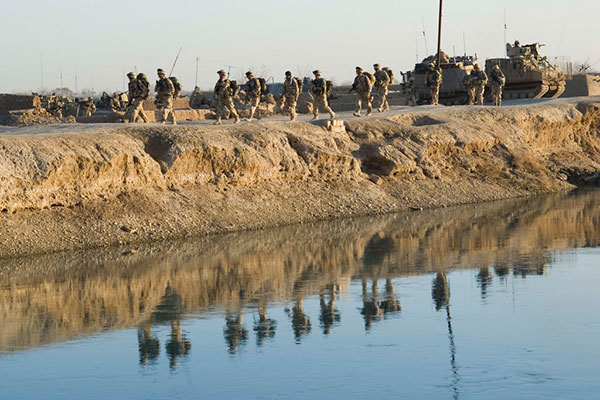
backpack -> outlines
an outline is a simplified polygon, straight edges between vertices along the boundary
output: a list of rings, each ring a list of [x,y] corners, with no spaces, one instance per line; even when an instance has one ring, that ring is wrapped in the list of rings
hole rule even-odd
[[[394,82],[394,75],[392,70],[388,68],[385,70],[388,75],[390,80],[389,84],[392,85]]]
[[[175,91],[173,96],[176,98],[181,94],[182,90],[182,85],[181,85],[176,77],[169,77],[174,87]]]
[[[139,86],[142,92],[142,98],[145,99],[147,98],[150,92],[150,84],[145,74],[143,73],[139,73],[136,78],[139,84]]]
[[[258,78],[260,85],[260,90],[262,95],[264,95],[268,93],[268,86],[265,79],[263,78]]]
[[[365,71],[362,73],[368,78],[371,83],[371,85],[374,85],[376,81],[376,79],[374,75],[371,72]]]
[[[238,85],[236,80],[231,80],[230,83],[229,87],[231,90],[231,96],[236,96],[238,93],[240,89],[239,85]]]
[[[298,88],[298,93],[302,93],[303,87],[303,80],[297,77],[292,78],[296,81]]]
[[[327,81],[326,82],[326,96],[329,97],[332,95],[333,89],[333,82],[329,80]]]

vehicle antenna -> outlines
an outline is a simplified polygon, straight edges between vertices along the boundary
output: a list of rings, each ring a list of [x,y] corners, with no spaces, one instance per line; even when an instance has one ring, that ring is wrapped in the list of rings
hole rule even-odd
[[[422,32],[425,44],[426,58],[429,55],[427,41],[425,28],[424,19],[422,16],[422,24],[423,30]]]
[[[172,74],[179,57],[182,50],[182,47],[180,47],[170,72],[169,75],[170,78]]]
[[[416,63],[420,62],[419,61],[419,55],[418,42],[418,38],[417,29],[415,26],[415,41],[416,59]]]
[[[466,38],[464,30],[463,33],[463,42],[464,50],[464,54],[465,58],[467,56],[466,43]]]
[[[503,49],[504,49],[507,42],[507,28],[506,13],[506,9],[504,9],[504,40]],[[503,51],[504,53],[504,50]]]
[[[566,27],[567,23],[567,20],[564,21],[564,22],[562,31],[561,36],[559,43],[559,45],[557,51],[556,59],[558,59],[559,55],[560,55],[560,51],[562,44]]]
[[[199,61],[199,57],[196,57],[196,72],[195,83],[195,87],[199,86],[198,85],[198,69]]]

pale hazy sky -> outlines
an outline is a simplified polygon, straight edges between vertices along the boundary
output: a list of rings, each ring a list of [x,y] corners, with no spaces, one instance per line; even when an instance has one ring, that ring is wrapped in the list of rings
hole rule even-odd
[[[59,87],[61,68],[64,85],[74,89],[76,73],[79,90],[91,87],[93,79],[95,91],[123,89],[123,73],[135,69],[146,73],[152,82],[157,66],[169,70],[181,45],[183,49],[173,75],[179,77],[186,91],[193,89],[197,57],[199,57],[199,86],[211,89],[217,78],[216,70],[232,65],[232,77],[238,78],[249,68],[280,81],[287,68],[300,75],[317,68],[338,84],[353,79],[356,64],[369,68],[375,62],[390,66],[398,77],[401,70],[413,69],[417,43],[419,59],[425,56],[422,22],[424,18],[429,53],[434,53],[437,40],[437,24],[438,0],[302,0],[223,0],[219,1],[191,0],[160,1],[156,0],[2,0],[0,19],[0,65],[3,73],[0,79],[0,92],[36,91],[41,87],[41,57],[45,89]],[[573,61],[600,60],[600,2],[596,0],[444,0],[443,49],[452,56],[454,45],[458,54],[463,53],[463,30],[466,37],[467,53],[476,53],[482,58],[503,56],[504,44],[503,20],[506,9],[509,42],[518,39],[524,44],[537,41],[547,44],[542,51],[549,56],[570,56]]]

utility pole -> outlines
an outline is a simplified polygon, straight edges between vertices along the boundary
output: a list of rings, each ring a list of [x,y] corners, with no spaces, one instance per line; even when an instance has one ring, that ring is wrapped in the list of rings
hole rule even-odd
[[[506,13],[506,9],[504,9],[504,40],[503,49],[505,49],[505,46],[507,42],[507,28]]]
[[[437,63],[437,67],[440,68],[441,62],[441,50],[442,30],[442,22],[443,4],[443,0],[440,0],[439,18],[438,35],[438,44]]]
[[[195,87],[198,87],[198,71],[199,61],[199,57],[196,57],[196,72],[195,83]]]
[[[64,95],[63,86],[63,81],[62,66],[59,67],[60,79],[60,95],[62,96]]]
[[[77,72],[75,68],[75,95],[77,98],[78,94],[78,89]]]
[[[40,66],[41,84],[41,94],[43,94],[44,90],[44,84],[43,67],[43,56],[44,55],[40,54]]]
[[[463,42],[464,50],[464,54],[465,58],[467,56],[466,43],[466,38],[464,30],[463,33]]]
[[[416,63],[419,63],[419,56],[418,39],[417,29],[415,26],[415,41],[416,59]]]

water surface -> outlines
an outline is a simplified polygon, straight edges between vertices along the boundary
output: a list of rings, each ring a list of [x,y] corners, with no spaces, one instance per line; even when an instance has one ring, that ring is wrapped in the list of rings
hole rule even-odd
[[[206,238],[194,241],[109,249],[0,261],[0,399],[210,398],[237,399],[376,398],[479,399],[595,399],[600,389],[596,374],[600,365],[598,310],[600,192],[591,191],[372,218],[355,219]]]

